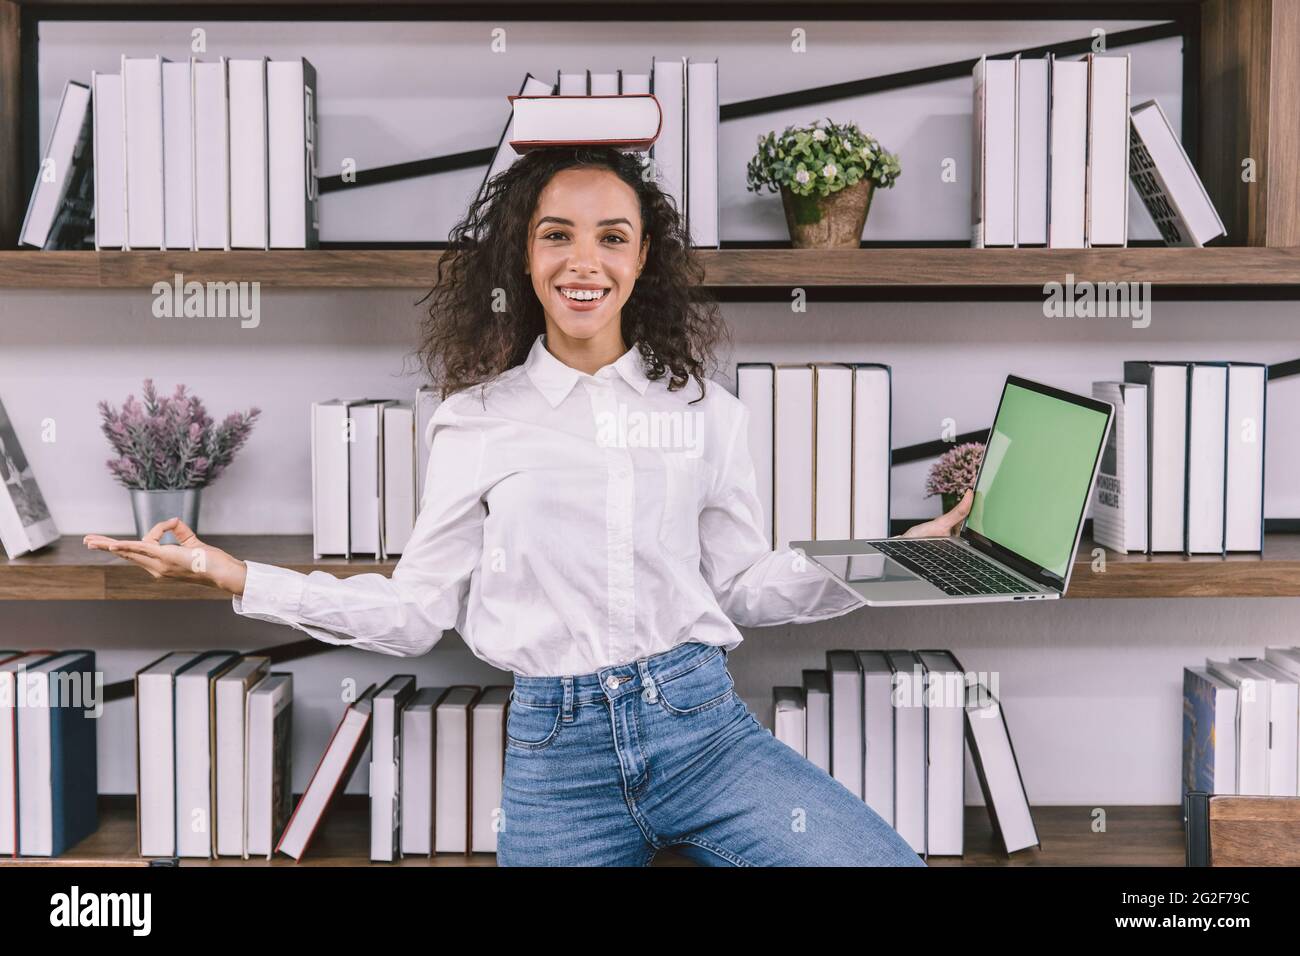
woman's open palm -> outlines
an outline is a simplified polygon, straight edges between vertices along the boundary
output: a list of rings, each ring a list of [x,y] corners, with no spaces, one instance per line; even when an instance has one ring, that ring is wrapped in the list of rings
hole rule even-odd
[[[244,564],[222,550],[206,544],[179,518],[171,518],[157,524],[140,540],[117,539],[97,534],[87,534],[83,540],[89,549],[109,551],[144,568],[154,578],[170,578],[218,587],[236,594],[242,593]],[[177,544],[161,544],[161,539],[169,530],[176,537]]]

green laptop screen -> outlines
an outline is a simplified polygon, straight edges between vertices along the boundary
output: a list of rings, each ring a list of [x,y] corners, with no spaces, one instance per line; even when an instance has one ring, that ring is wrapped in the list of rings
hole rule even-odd
[[[966,527],[1064,579],[1082,515],[1107,418],[1106,414],[1008,383],[986,450]]]

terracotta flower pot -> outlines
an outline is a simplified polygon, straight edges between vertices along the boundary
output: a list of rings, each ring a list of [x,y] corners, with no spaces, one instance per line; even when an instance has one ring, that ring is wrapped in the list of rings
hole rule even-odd
[[[793,248],[859,248],[874,189],[874,181],[862,180],[824,197],[795,195],[786,186],[781,188],[782,200]]]

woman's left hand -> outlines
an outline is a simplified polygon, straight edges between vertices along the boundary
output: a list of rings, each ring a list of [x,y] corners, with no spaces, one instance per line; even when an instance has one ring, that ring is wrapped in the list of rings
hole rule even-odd
[[[973,498],[973,489],[967,489],[957,506],[939,517],[913,526],[903,533],[900,537],[910,538],[915,537],[940,537],[954,534],[969,513]]]

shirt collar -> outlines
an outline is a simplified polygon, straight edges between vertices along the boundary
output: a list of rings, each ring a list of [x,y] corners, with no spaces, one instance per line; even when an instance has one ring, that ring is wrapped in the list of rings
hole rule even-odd
[[[643,396],[649,381],[644,372],[640,350],[634,345],[614,362],[601,368],[592,376],[562,362],[546,348],[546,333],[540,333],[534,342],[524,363],[527,374],[552,407],[558,406],[568,395],[577,381],[612,377],[616,372]]]

